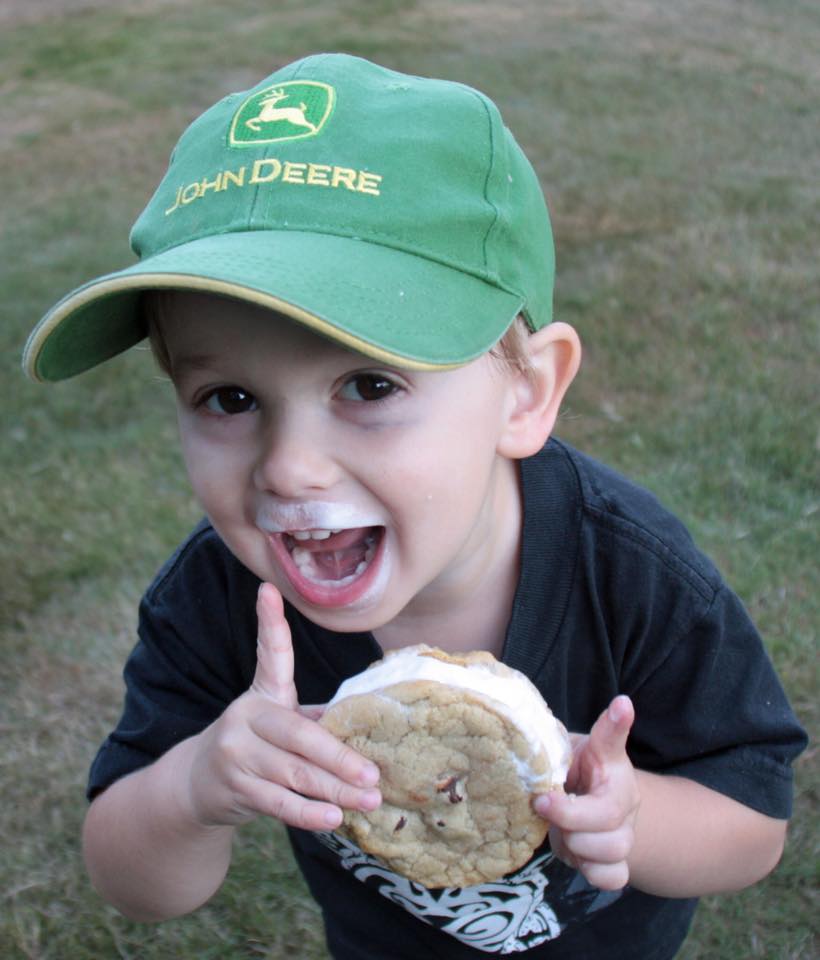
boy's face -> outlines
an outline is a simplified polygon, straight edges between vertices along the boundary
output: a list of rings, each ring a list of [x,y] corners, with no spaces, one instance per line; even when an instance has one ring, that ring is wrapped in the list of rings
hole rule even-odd
[[[515,400],[512,374],[488,356],[454,371],[423,373],[394,368],[345,349],[259,307],[197,294],[175,294],[160,327],[172,364],[184,456],[195,493],[224,541],[241,562],[263,579],[274,583],[288,600],[314,622],[341,631],[376,629],[404,611],[443,612],[486,586],[503,544],[520,525],[516,468],[496,450]]]

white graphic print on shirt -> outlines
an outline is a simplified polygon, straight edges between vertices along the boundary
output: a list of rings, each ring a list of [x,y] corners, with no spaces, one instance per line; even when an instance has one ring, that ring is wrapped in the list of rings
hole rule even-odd
[[[576,920],[612,902],[619,894],[604,894],[590,887],[575,872],[561,871],[571,881],[555,892],[565,905],[575,905],[561,921],[552,906],[546,902],[544,893],[550,882],[547,869],[550,865],[561,866],[550,851],[538,855],[522,868],[496,882],[461,888],[428,889],[393,872],[352,843],[332,833],[320,833],[315,836],[339,857],[342,867],[352,872],[357,880],[377,888],[380,894],[420,919],[479,951],[504,955],[526,951],[558,936],[569,920]]]

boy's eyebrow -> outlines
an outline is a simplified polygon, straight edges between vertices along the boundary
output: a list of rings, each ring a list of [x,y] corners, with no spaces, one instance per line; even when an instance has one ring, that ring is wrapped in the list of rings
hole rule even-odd
[[[218,355],[201,353],[203,354],[182,354],[173,358],[173,371],[175,376],[193,373],[203,370],[213,369],[217,365]]]
[[[170,358],[169,369],[169,374],[172,382],[178,387],[182,385],[190,378],[196,378],[199,374],[208,373],[220,378],[226,374],[220,373],[222,369],[220,362],[221,355],[217,353],[181,353]]]

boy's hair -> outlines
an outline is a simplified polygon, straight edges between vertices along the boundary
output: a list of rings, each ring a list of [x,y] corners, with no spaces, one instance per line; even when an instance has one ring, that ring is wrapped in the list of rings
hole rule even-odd
[[[175,146],[166,175],[131,231],[131,244],[140,261],[77,288],[51,309],[32,332],[24,352],[24,368],[34,380],[60,380],[84,371],[139,342],[147,332],[140,302],[145,291],[163,289],[195,291],[234,298],[275,311],[378,362],[420,370],[444,370],[459,366],[493,349],[518,314],[536,331],[552,320],[554,253],[549,217],[538,177],[489,97],[463,84],[403,74],[345,54],[321,54],[288,64],[247,91],[225,97],[194,121]]]
[[[149,343],[154,359],[161,371],[169,377],[173,377],[171,358],[161,330],[161,321],[168,313],[172,292],[163,290],[144,291],[141,297],[141,310],[147,329]],[[530,377],[533,371],[532,358],[527,346],[527,339],[531,334],[525,318],[519,314],[498,342],[489,350],[489,355],[514,372]]]
[[[515,373],[520,373],[531,380],[534,375],[534,368],[532,356],[527,344],[528,339],[532,333],[523,314],[518,314],[510,326],[498,342],[489,352],[491,356],[497,359]]]
[[[170,291],[156,290],[143,292],[140,299],[140,309],[145,321],[148,339],[152,354],[157,365],[163,373],[172,379],[173,375],[172,365],[169,352],[161,330],[161,320],[167,314]]]

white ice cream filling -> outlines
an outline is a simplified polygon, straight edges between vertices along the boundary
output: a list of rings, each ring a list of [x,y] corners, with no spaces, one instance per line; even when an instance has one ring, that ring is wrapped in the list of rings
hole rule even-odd
[[[466,667],[409,651],[401,651],[386,657],[383,661],[342,683],[328,707],[349,696],[367,694],[402,682],[422,680],[436,682],[478,693],[493,701],[493,707],[522,731],[533,753],[545,749],[551,770],[550,784],[564,784],[572,757],[566,730],[551,712],[534,686],[523,676],[500,676],[481,664],[472,664]],[[544,785],[541,778],[535,777],[528,764],[516,759],[519,774],[530,788]]]

